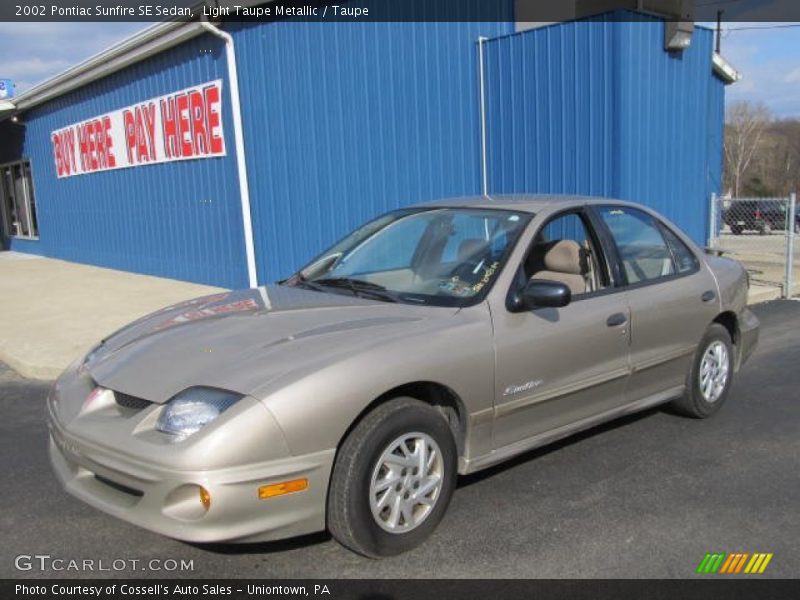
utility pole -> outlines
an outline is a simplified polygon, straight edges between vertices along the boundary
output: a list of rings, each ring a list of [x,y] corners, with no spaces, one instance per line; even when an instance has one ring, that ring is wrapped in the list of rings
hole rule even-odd
[[[723,10],[718,10],[717,13],[716,43],[716,53],[719,54],[721,53],[721,44],[722,22],[722,16],[724,12]]]

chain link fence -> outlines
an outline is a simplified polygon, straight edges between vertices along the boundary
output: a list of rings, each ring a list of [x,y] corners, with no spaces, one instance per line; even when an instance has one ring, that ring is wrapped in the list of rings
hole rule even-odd
[[[800,237],[800,215],[797,210],[796,195],[784,198],[742,198],[728,199],[711,196],[711,227],[709,233],[709,246],[741,262],[748,271],[752,284],[779,287],[786,298],[800,294],[800,243],[796,243],[795,237]]]

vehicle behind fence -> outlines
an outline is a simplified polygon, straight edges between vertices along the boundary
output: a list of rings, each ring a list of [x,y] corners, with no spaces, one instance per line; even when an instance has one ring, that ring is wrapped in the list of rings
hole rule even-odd
[[[753,284],[780,287],[783,296],[787,298],[800,293],[800,245],[794,240],[800,233],[800,215],[797,210],[796,194],[783,198],[742,198],[728,199],[711,196],[711,225],[709,233],[709,247],[723,251],[728,256],[740,261],[748,271]]]

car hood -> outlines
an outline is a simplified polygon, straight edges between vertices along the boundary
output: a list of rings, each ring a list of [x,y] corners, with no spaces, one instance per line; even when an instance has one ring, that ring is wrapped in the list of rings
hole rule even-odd
[[[268,286],[260,288],[234,291],[196,299],[166,308],[136,321],[110,336],[88,355],[85,366],[98,385],[161,404],[189,386],[211,386],[246,394],[289,372],[330,364],[337,357],[373,347],[394,337],[428,329],[429,321],[450,318],[458,309],[383,302],[340,294],[319,292],[284,286]]]

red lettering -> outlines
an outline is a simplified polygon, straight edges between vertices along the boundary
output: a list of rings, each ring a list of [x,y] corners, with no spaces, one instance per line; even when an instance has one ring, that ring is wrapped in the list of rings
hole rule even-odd
[[[64,159],[67,175],[77,173],[77,165],[75,151],[75,129],[71,127],[63,134],[64,137],[62,141],[62,147],[65,154]],[[66,142],[64,145],[64,139]]]
[[[207,134],[210,141],[209,144],[211,154],[222,154],[224,151],[224,141],[222,136],[222,132],[220,118],[221,114],[220,95],[220,88],[216,85],[211,85],[204,89],[205,102],[207,118]]]
[[[54,153],[54,159],[56,168],[57,176],[61,178],[64,174],[64,168],[62,152],[62,148],[60,134],[54,133],[52,136],[52,141]]]
[[[149,160],[154,161],[156,160],[155,134],[155,104],[152,102],[142,108],[144,119],[145,130],[147,134],[147,142],[149,154]]]
[[[180,153],[177,134],[177,118],[174,98],[161,99],[162,131],[163,135],[164,151],[165,157],[169,159],[174,156],[179,156]]]
[[[128,163],[132,165],[134,164],[134,158],[133,153],[136,146],[136,130],[133,113],[126,109],[123,112],[123,121],[126,143],[126,147]]]
[[[137,156],[137,162],[149,161],[149,152],[147,146],[143,112],[141,108],[137,106],[135,109],[135,124]]]
[[[178,131],[180,139],[181,155],[185,157],[189,157],[193,156],[194,152],[192,141],[189,115],[188,98],[186,94],[179,94],[176,98],[176,104],[178,115]]]
[[[105,148],[106,140],[105,131],[103,128],[101,120],[94,120],[93,126],[96,146],[96,156],[98,167],[101,171],[107,168],[106,161],[106,152]]]
[[[111,120],[109,116],[105,116],[102,120],[102,125],[105,137],[105,161],[109,169],[110,168],[116,168],[116,159],[113,150],[113,138],[110,133],[111,127]]]
[[[86,127],[81,125],[82,126],[78,126],[79,132],[78,136],[79,142],[79,146],[81,169],[84,173],[90,171],[90,166],[91,164],[89,154],[88,131],[87,133]]]
[[[95,171],[98,169],[98,165],[96,151],[97,150],[94,129],[94,122],[90,122],[83,125],[87,132],[87,138],[88,154],[90,169],[91,171]]]
[[[206,106],[204,101],[203,94],[199,91],[191,91],[189,98],[192,127],[192,138],[195,151],[198,155],[207,154],[209,145],[207,140],[206,123]]]

